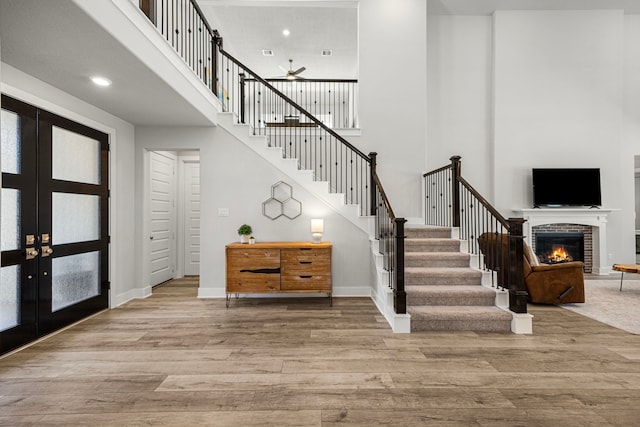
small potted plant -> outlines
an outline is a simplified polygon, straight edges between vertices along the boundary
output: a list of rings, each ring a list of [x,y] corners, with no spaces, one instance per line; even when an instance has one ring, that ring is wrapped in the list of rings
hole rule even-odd
[[[252,227],[246,224],[244,224],[238,229],[238,233],[240,236],[240,242],[243,243],[249,243],[249,239],[251,234],[252,234]]]

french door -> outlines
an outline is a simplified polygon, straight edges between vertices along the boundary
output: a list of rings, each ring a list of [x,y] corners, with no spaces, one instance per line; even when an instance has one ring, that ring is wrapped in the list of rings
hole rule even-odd
[[[0,354],[8,351],[108,307],[108,196],[108,138],[106,134],[3,95],[1,124],[2,168],[1,220],[0,317]]]

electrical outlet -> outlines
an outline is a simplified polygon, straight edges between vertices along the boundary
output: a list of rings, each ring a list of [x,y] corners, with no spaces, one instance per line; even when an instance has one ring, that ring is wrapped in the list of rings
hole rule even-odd
[[[228,217],[229,215],[229,209],[227,208],[218,208],[218,217]]]

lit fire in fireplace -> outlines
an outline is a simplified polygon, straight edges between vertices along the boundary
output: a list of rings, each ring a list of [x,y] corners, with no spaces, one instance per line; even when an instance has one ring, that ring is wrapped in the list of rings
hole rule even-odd
[[[568,262],[573,261],[573,259],[563,246],[554,246],[552,252],[548,257],[549,261],[553,263]]]

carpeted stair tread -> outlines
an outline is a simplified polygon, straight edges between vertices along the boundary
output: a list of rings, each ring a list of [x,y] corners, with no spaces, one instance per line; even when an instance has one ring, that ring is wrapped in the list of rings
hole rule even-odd
[[[451,228],[447,227],[424,226],[422,227],[405,227],[405,236],[408,238],[451,238]]]
[[[411,331],[481,331],[510,332],[512,314],[495,306],[496,295],[495,291],[482,286],[482,272],[470,267],[471,255],[461,252],[461,241],[451,238],[452,231],[449,227],[405,227],[405,288],[407,295],[407,311],[411,316]]]
[[[407,311],[411,316],[411,331],[430,330],[452,331],[457,330],[477,331],[510,332],[512,314],[497,307],[483,306],[410,306]]]
[[[459,252],[460,246],[460,242],[461,241],[449,238],[441,238],[423,239],[405,238],[405,252]]]
[[[465,268],[461,267],[450,268],[444,267],[435,268],[427,267],[405,267],[405,285],[481,285],[482,276],[482,272],[468,267]]]
[[[472,285],[462,285],[453,287],[448,285],[433,285],[429,286],[409,285],[405,287],[407,295],[407,305],[414,306],[426,305],[433,306],[439,305],[446,306],[467,306],[471,305],[486,306],[495,306],[495,291],[482,286]]]
[[[405,267],[469,267],[470,256],[471,255],[459,252],[405,252]]]

